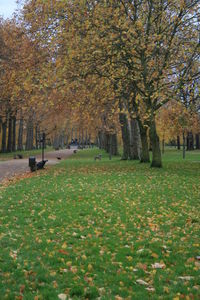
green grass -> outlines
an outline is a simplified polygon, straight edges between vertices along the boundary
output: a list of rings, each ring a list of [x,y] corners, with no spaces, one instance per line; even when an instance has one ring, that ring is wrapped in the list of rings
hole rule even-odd
[[[93,157],[100,150],[85,150],[47,171],[38,172],[36,176],[20,181],[14,185],[0,189],[1,228],[0,243],[1,250],[0,267],[1,278],[0,289],[0,299],[53,299],[59,299],[58,294],[66,294],[68,299],[198,299],[200,293],[199,278],[200,262],[195,258],[200,255],[199,245],[200,161],[200,152],[187,153],[187,159],[183,161],[179,152],[169,151],[164,154],[164,169],[151,169],[149,165],[131,161],[120,161],[119,157],[110,161],[104,152],[102,161],[94,161]],[[164,267],[160,269],[153,268],[156,262]],[[148,285],[142,285],[136,280],[143,280]]]
[[[36,149],[34,150],[30,150],[18,151],[7,153],[0,153],[0,162],[3,161],[11,159],[13,159],[14,155],[19,154],[23,155],[23,158],[26,158],[32,155],[36,155],[41,154],[42,150],[43,149]],[[47,147],[45,150],[45,152],[53,151],[53,148],[51,147]]]

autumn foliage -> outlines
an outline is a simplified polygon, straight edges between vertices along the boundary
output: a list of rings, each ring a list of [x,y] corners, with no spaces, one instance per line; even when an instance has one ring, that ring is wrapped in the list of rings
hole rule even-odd
[[[25,121],[27,134],[26,145],[27,149],[33,147],[34,140],[37,148],[37,138],[44,129],[52,140],[61,134],[67,142],[71,138],[70,133],[76,131],[76,137],[83,135],[83,140],[87,140],[86,135],[90,136],[90,140],[97,141],[100,147],[104,147],[110,154],[119,152],[113,143],[120,134],[123,142],[123,159],[139,159],[143,162],[150,162],[149,148],[153,149],[151,166],[161,167],[162,163],[159,137],[168,141],[183,133],[183,127],[186,135],[190,132],[197,134],[199,140],[199,123],[198,119],[199,105],[199,1],[159,1],[155,0],[147,1],[49,1],[26,1],[16,20],[1,22],[0,37],[4,46],[0,49],[2,57],[1,62],[1,104],[2,152],[16,149],[16,126],[19,132],[18,147],[23,148],[24,125]],[[178,117],[171,128],[173,109]],[[170,131],[163,125],[168,124]],[[185,123],[181,124],[183,118]]]

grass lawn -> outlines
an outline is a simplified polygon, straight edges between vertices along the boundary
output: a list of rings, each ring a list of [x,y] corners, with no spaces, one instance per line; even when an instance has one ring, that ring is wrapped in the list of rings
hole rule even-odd
[[[42,150],[43,149],[36,149],[34,150],[18,151],[7,153],[0,153],[0,162],[3,161],[11,159],[13,159],[14,155],[19,154],[23,155],[23,158],[26,158],[32,155],[36,155],[41,154]],[[53,151],[53,148],[52,147],[48,147],[45,149],[45,153],[51,151]]]
[[[0,299],[52,300],[59,299],[143,299],[199,299],[200,294],[199,259],[200,251],[199,244],[200,228],[199,224],[200,200],[200,152],[186,153],[187,157],[184,162],[179,151],[169,151],[164,154],[164,169],[151,169],[149,165],[131,161],[120,161],[119,157],[110,161],[104,152],[101,161],[94,161],[94,155],[100,150],[84,150],[58,165],[47,170],[39,172],[31,178],[25,179],[7,187],[0,187],[1,230],[0,235]]]

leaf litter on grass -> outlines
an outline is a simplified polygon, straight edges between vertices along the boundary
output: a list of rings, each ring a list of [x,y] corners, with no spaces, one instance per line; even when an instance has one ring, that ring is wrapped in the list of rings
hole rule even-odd
[[[49,299],[57,299],[60,294],[67,299],[71,298],[108,299],[145,298],[152,297],[156,299],[160,297],[177,298],[190,297],[195,299],[199,293],[198,278],[199,267],[196,258],[199,254],[198,234],[199,228],[197,204],[199,197],[198,182],[196,178],[196,173],[188,178],[186,173],[177,167],[177,174],[168,170],[151,170],[131,162],[127,164],[120,162],[109,164],[99,164],[99,168],[92,163],[83,165],[79,173],[78,165],[74,165],[72,160],[62,164],[62,173],[57,166],[55,171],[23,181],[17,182],[15,186],[10,186],[1,192],[2,231],[1,235],[2,257],[0,262],[2,275],[1,294],[5,298],[15,299],[22,296],[22,285],[24,299],[44,298]]]

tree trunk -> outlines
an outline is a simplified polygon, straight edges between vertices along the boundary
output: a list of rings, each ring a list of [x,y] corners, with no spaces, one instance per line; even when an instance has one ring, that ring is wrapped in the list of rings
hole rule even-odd
[[[87,129],[86,129],[85,142],[86,149],[88,146],[88,136]]]
[[[187,151],[194,150],[194,140],[193,133],[192,132],[188,132],[187,137]]]
[[[110,151],[110,134],[106,133],[105,134],[105,150],[108,154]]]
[[[109,152],[108,150],[109,156],[110,161],[112,158],[112,136],[110,133],[108,136],[108,148]]]
[[[199,134],[197,134],[195,135],[196,143],[196,149],[200,149],[200,143]]]
[[[56,135],[54,138],[53,143],[53,147],[55,150],[59,150],[59,137]]]
[[[164,154],[165,150],[165,141],[163,136],[162,143],[162,154]]]
[[[21,116],[20,120],[18,134],[18,139],[17,150],[22,151],[23,149],[23,119]]]
[[[186,138],[185,140],[185,135],[183,131],[183,159],[185,159],[185,146],[186,142],[185,144],[186,140],[185,142]]]
[[[83,149],[84,147],[84,130],[82,129],[81,141],[82,147]]]
[[[33,121],[31,117],[28,120],[27,124],[27,128],[26,143],[26,150],[32,150],[33,148]]]
[[[118,145],[117,138],[117,134],[116,133],[111,135],[112,150],[112,155],[116,156],[117,154],[118,156]]]
[[[6,148],[7,132],[7,115],[5,121],[2,122],[2,143],[1,152],[4,153],[6,152]]]
[[[159,138],[157,134],[156,127],[155,117],[153,116],[151,117],[150,126],[150,139],[152,147],[152,158],[151,167],[158,167],[158,168],[162,167],[162,161],[160,147]]]
[[[62,133],[61,135],[60,133],[59,140],[59,146],[62,150],[64,147],[64,133]]]
[[[140,147],[141,141],[139,128],[138,123],[136,118],[131,118],[130,125],[130,144],[130,159],[135,160],[139,160],[140,156]]]
[[[129,126],[126,114],[122,113],[119,113],[119,119],[121,127],[122,136],[123,146],[123,154],[121,159],[124,160],[128,160],[130,157],[130,135]]]
[[[73,128],[72,126],[71,135],[71,142],[73,139]]]
[[[178,134],[177,139],[177,149],[180,150],[180,136]]]
[[[8,126],[8,133],[7,148],[7,152],[12,152],[12,117],[9,113]]]
[[[38,149],[39,148],[38,144],[39,146],[39,136],[38,132],[39,134],[38,125],[36,125],[35,128],[35,148]]]
[[[12,151],[16,151],[16,116],[13,116],[12,121]]]
[[[140,131],[141,141],[140,162],[143,163],[149,163],[150,161],[149,151],[148,147],[147,132],[147,127],[143,125],[140,119],[138,117],[137,119]]]
[[[98,132],[98,140],[99,146],[98,144],[99,148],[99,149],[103,149],[104,147],[104,135],[102,130]]]

